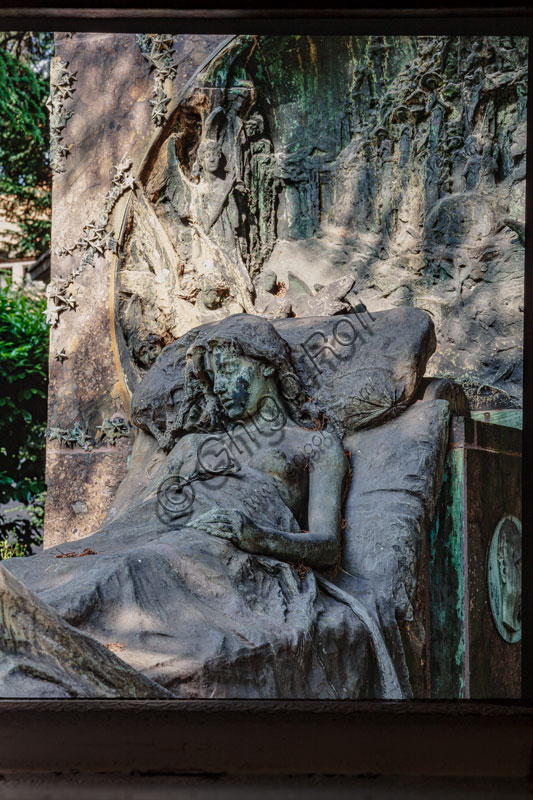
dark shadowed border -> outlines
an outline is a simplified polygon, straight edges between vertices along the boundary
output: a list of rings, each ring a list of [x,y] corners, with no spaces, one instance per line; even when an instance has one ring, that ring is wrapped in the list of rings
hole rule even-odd
[[[454,701],[376,702],[199,700],[153,701],[46,701],[0,700],[0,775],[22,771],[75,773],[117,772],[140,775],[182,774],[291,774],[481,776],[530,778],[533,717],[533,544],[528,536],[533,518],[533,449],[529,445],[533,428],[533,301],[532,246],[525,249],[523,517],[523,700],[492,702]],[[465,35],[529,35],[533,32],[533,12],[527,7],[482,6],[399,9],[391,3],[375,2],[373,8],[314,10],[293,4],[283,9],[261,8],[251,10],[232,2],[228,9],[199,2],[201,9],[182,3],[179,8],[144,9],[139,2],[128,8],[88,8],[70,3],[51,8],[36,2],[0,11],[0,29],[68,31],[210,33],[312,34]],[[526,221],[527,243],[533,229],[533,165],[528,158],[526,189]],[[533,111],[533,53],[529,53],[528,110]],[[533,113],[528,113],[528,143],[533,142]]]

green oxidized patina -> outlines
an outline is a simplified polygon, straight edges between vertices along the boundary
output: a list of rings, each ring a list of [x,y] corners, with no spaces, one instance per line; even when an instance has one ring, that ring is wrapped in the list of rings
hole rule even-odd
[[[439,511],[430,535],[431,668],[432,698],[464,697],[465,685],[464,671],[465,661],[464,553],[463,530],[463,478],[464,466],[462,449],[450,449],[446,458],[445,469],[438,507]]]

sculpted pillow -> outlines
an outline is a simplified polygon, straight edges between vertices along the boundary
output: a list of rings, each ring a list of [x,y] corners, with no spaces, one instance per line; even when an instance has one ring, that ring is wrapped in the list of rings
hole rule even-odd
[[[414,398],[428,360],[435,350],[436,341],[433,323],[428,314],[420,309],[405,307],[381,312],[343,315],[327,318],[283,319],[274,323],[277,330],[289,344],[293,363],[307,385],[315,402],[340,423],[340,429],[345,434],[380,424],[404,410]]]

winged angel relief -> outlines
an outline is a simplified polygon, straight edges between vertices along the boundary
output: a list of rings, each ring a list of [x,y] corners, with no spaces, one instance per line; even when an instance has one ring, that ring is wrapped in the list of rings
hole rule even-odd
[[[275,184],[272,144],[264,135],[264,120],[255,109],[256,93],[251,81],[242,81],[226,92],[226,101],[206,113],[207,96],[197,91],[182,108],[176,128],[162,145],[148,179],[138,191],[132,204],[124,259],[120,273],[120,318],[132,359],[141,369],[149,367],[163,346],[199,323],[218,319],[237,312],[254,313],[255,279],[273,244]]]
[[[227,89],[194,90],[179,107],[174,127],[149,161],[131,204],[119,273],[119,321],[132,361],[141,372],[150,367],[163,347],[195,326],[241,312],[260,314],[269,318],[338,313],[349,309],[342,299],[352,287],[353,279],[345,278],[312,297],[306,295],[287,297],[286,288],[265,266],[276,242],[277,205],[284,169],[282,154],[275,154],[264,117],[257,108],[257,91],[250,80],[240,79]]]

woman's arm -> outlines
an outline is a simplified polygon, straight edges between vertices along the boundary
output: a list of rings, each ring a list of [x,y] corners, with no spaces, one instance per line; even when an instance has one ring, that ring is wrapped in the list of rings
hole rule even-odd
[[[309,488],[308,521],[310,533],[318,537],[326,537],[328,544],[325,553],[328,557],[327,565],[331,566],[337,561],[340,545],[340,529],[342,510],[342,497],[344,484],[348,469],[348,461],[341,441],[335,433],[319,432],[311,437],[311,443],[321,441],[320,445],[314,445],[316,456],[311,458],[309,464]]]

